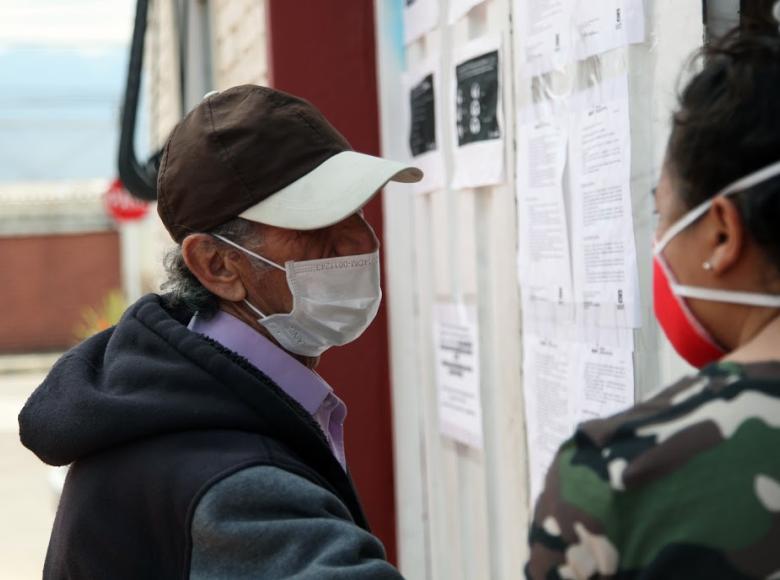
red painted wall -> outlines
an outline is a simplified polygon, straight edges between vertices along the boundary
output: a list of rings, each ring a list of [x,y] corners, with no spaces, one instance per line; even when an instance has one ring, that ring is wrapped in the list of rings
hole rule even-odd
[[[54,350],[62,350],[75,344],[74,330],[80,321],[84,307],[99,307],[110,290],[120,289],[119,242],[117,232],[64,235],[48,235],[0,238],[0,304],[5,305],[0,326],[0,353],[7,353]]]
[[[274,87],[305,98],[314,104],[349,141],[356,151],[378,155],[380,150],[378,102],[375,64],[374,7],[371,0],[320,0],[304,3],[287,0],[270,0],[268,8],[270,82]],[[353,344],[333,349],[325,354],[318,370],[348,405],[349,413],[345,428],[347,459],[374,533],[383,541],[390,561],[396,562],[396,541],[387,321],[384,305],[373,324],[363,336]],[[383,236],[381,199],[378,195],[366,208],[366,215],[381,240]]]

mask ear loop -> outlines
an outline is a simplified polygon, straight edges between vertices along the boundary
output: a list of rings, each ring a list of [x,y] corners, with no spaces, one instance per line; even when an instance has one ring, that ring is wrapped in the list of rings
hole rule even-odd
[[[268,318],[268,316],[266,315],[261,311],[249,302],[249,301],[245,299],[244,298],[243,303],[251,309],[256,314],[262,319]]]
[[[672,239],[707,212],[712,204],[712,199],[708,199],[670,227],[658,241],[655,248],[655,253],[659,254]]]
[[[216,234],[212,234],[212,236],[229,245],[243,252],[248,255],[260,260],[282,271],[286,271],[286,269],[278,264],[251,251],[243,247],[220,235]]]
[[[212,236],[229,245],[245,253],[250,256],[260,260],[274,267],[283,271],[286,271],[286,269],[272,261],[257,254],[245,248],[218,234],[212,234]],[[247,300],[244,298],[243,303],[262,319],[269,318],[265,314]]]
[[[734,182],[726,187],[713,197],[730,195],[739,191],[745,190],[765,181],[780,174],[780,160],[769,165]]]
[[[692,223],[701,217],[710,207],[714,199],[721,197],[725,197],[750,188],[780,174],[780,161],[777,161],[736,181],[722,189],[711,198],[703,202],[680,220],[671,226],[658,242],[655,252],[660,253],[667,244],[678,234]],[[780,8],[780,0],[775,6]]]

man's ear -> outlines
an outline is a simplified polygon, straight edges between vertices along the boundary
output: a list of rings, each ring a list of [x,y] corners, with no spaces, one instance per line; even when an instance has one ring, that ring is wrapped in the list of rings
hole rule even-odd
[[[712,242],[713,248],[710,261],[713,273],[717,275],[724,274],[737,264],[743,252],[745,239],[745,229],[741,214],[735,202],[727,197],[716,197],[713,201],[710,214],[714,222],[714,228],[712,232]]]
[[[181,246],[183,258],[188,268],[206,289],[216,296],[228,301],[237,302],[246,299],[246,290],[241,279],[239,271],[239,262],[241,258],[238,251],[216,242],[213,237],[206,234],[191,234],[183,240]]]

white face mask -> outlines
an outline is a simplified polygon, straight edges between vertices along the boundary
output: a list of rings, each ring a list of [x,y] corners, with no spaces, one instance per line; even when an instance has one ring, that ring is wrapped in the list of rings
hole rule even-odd
[[[658,257],[671,240],[706,213],[712,205],[714,198],[728,196],[743,191],[770,179],[780,174],[780,161],[769,165],[742,178],[729,185],[715,195],[687,213],[668,229],[664,235],[655,246],[654,254]],[[780,307],[780,295],[725,290],[683,285],[672,282],[671,289],[676,296],[721,302],[767,307]]]
[[[316,357],[332,346],[344,345],[357,339],[373,321],[381,301],[379,250],[367,254],[302,261],[288,261],[283,267],[221,236],[215,237],[257,259],[285,272],[293,300],[292,312],[266,315],[248,301],[243,301],[259,316],[258,323],[268,330],[285,350],[303,356]]]

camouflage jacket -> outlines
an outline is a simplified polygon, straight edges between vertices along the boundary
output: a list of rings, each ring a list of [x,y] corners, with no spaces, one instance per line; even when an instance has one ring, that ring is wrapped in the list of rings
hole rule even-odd
[[[610,418],[590,421],[579,426],[574,436],[562,446],[548,474],[545,487],[537,503],[529,538],[531,551],[525,577],[536,580],[609,578],[622,579],[780,579],[780,363],[741,365],[722,363],[709,366],[699,374],[686,378],[634,408]]]

